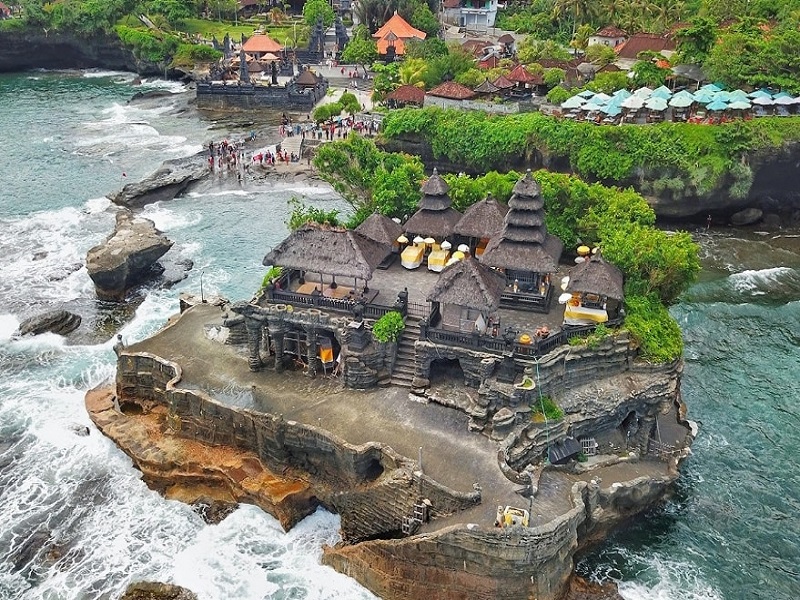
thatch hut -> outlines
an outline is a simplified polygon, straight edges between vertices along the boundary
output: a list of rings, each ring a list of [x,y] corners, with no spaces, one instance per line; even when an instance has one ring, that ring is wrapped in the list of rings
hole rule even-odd
[[[483,334],[493,322],[498,322],[496,315],[505,285],[505,281],[502,275],[480,263],[471,256],[447,266],[441,273],[436,284],[427,297],[427,301],[438,305],[441,318],[440,328],[470,333],[477,331]]]
[[[441,98],[449,100],[468,100],[474,98],[476,95],[474,91],[467,87],[454,81],[447,81],[435,87],[427,92],[428,96]]]
[[[316,74],[315,74],[309,69],[305,69],[295,78],[294,83],[301,87],[313,87],[317,85],[320,81]]]
[[[399,245],[397,240],[403,233],[402,227],[396,222],[390,218],[380,213],[373,213],[359,225],[355,229],[356,232],[368,238],[391,248],[395,251],[399,249]]]
[[[607,311],[607,317],[613,319],[618,316],[624,299],[623,275],[620,269],[605,260],[598,249],[595,254],[572,269],[565,291],[574,295],[571,301],[578,306]]]
[[[478,94],[482,96],[494,96],[501,90],[486,78],[481,84],[476,87],[473,91]]]
[[[455,226],[463,215],[452,208],[448,185],[438,173],[436,168],[420,189],[423,195],[419,204],[419,208],[405,224],[404,229],[408,238],[418,235],[424,238],[431,237],[441,241],[451,235]]]
[[[273,265],[300,271],[302,281],[304,272],[320,274],[320,283],[328,283],[330,288],[337,289],[336,277],[353,279],[355,289],[359,280],[366,282],[372,278],[373,271],[391,251],[391,247],[368,238],[356,231],[310,223],[294,231],[276,247],[267,254],[263,260],[264,266]],[[306,288],[296,290],[301,293],[306,293]],[[307,291],[312,292],[315,286],[311,285]],[[326,282],[325,276],[330,276],[330,281]]]
[[[509,210],[508,206],[499,202],[489,194],[486,199],[478,202],[469,207],[454,228],[454,234],[463,237],[475,256],[479,256],[483,253],[488,242],[502,231],[505,217]]]
[[[557,269],[563,245],[558,238],[547,233],[540,187],[529,171],[516,183],[509,204],[509,210],[505,217],[502,232],[489,241],[480,259],[483,264],[505,270],[508,297],[512,299],[511,304],[517,305],[514,299],[519,300],[522,306],[546,311],[552,292],[550,277]]]

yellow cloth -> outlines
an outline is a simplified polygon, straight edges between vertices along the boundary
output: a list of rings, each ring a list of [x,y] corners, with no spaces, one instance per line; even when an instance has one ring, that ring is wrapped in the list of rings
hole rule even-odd
[[[331,363],[334,361],[333,349],[330,347],[319,347],[319,357],[322,362],[326,364]]]
[[[419,246],[410,246],[403,250],[401,254],[401,262],[402,266],[408,269],[412,269],[416,268],[421,264],[423,257],[425,248],[423,244]]]
[[[434,250],[428,257],[428,269],[437,272],[439,272],[443,270],[449,258],[449,252],[446,250]]]
[[[582,306],[572,306],[569,304],[565,305],[564,318],[565,322],[575,321],[582,322],[604,323],[608,321],[608,315],[606,310],[589,308]]]

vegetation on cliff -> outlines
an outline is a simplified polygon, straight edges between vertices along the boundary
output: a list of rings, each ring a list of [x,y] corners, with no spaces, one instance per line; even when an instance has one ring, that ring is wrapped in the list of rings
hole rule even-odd
[[[713,126],[671,122],[649,125],[602,126],[552,117],[539,113],[491,116],[483,112],[446,110],[433,107],[422,109],[404,109],[390,112],[384,119],[383,134],[388,140],[411,134],[429,143],[434,156],[477,170],[497,169],[541,154],[544,164],[565,163],[581,177],[613,184],[636,184],[642,192],[670,196],[677,198],[690,196],[707,197],[724,183],[731,186],[730,195],[735,198],[745,198],[752,182],[752,172],[746,160],[746,154],[753,151],[780,147],[783,143],[800,140],[800,118],[767,117],[746,121],[736,121]]]
[[[626,306],[628,311],[627,328],[641,347],[646,358],[661,362],[678,358],[682,351],[681,332],[664,307],[676,301],[700,271],[697,246],[686,232],[669,233],[655,228],[655,214],[640,194],[632,190],[585,182],[574,176],[540,170],[534,175],[542,190],[548,230],[561,238],[569,249],[582,243],[600,246],[606,259],[620,267],[625,274]],[[321,146],[314,163],[323,177],[350,202],[354,212],[347,226],[354,227],[374,211],[392,217],[407,217],[415,211],[420,197],[419,189],[423,179],[423,166],[418,157],[379,150],[371,140],[353,134],[346,139]],[[454,204],[461,211],[490,193],[502,202],[507,201],[520,174],[511,170],[507,173],[489,172],[481,177],[445,174]],[[289,223],[300,223],[310,220],[330,220],[330,214],[295,203]]]

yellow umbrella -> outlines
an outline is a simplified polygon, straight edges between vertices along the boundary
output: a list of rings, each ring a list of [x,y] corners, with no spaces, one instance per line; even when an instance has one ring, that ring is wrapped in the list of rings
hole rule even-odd
[[[465,258],[465,253],[459,250],[459,251],[454,252],[452,256],[455,259],[460,260]]]
[[[413,240],[413,243],[417,245],[424,243],[424,239],[420,236],[416,236]]]
[[[404,235],[402,235],[398,237],[396,241],[400,244],[406,244],[409,242],[408,238]]]
[[[586,257],[591,251],[589,247],[585,245],[582,245],[577,248],[577,251],[578,255]]]

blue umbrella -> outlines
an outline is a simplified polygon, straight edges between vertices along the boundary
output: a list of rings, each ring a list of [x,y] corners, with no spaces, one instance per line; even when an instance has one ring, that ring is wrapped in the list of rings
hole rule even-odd
[[[656,97],[661,98],[667,100],[673,95],[670,89],[662,85],[654,90],[651,95],[651,97]]]
[[[713,93],[717,92],[722,91],[723,88],[712,83],[710,83],[701,87],[700,90],[707,91]]]
[[[782,91],[777,93],[772,97],[776,100],[780,98],[789,97],[793,97],[788,92]]]
[[[693,95],[695,101],[701,104],[707,104],[713,101],[715,93],[708,90],[704,90],[700,89],[695,93]]]
[[[727,109],[728,105],[723,100],[716,99],[710,103],[706,107],[706,109],[712,111],[723,111]]]
[[[626,99],[632,95],[632,93],[628,90],[624,88],[617,90],[612,94],[612,97],[616,98],[620,98],[622,100]]]
[[[666,99],[656,96],[652,96],[645,101],[645,107],[653,111],[660,112],[666,110],[668,105]]]
[[[583,91],[578,93],[577,95],[587,99],[593,97],[595,94],[595,92],[590,90],[585,90]]]
[[[565,109],[573,109],[582,107],[586,102],[583,98],[578,95],[569,98],[561,104],[561,107]]]
[[[729,96],[729,100],[732,101],[737,100],[748,101],[748,95],[741,89],[730,91]]]
[[[767,90],[763,88],[749,93],[748,97],[752,99],[764,97],[768,98],[772,98],[772,94]]]
[[[610,105],[606,107],[601,111],[610,116],[616,116],[620,115],[622,111],[620,107],[615,105],[614,105]]]

